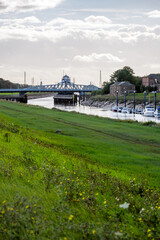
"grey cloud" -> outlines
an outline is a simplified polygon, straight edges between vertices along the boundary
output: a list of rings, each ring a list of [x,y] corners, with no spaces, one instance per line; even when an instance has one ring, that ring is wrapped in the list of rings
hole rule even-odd
[[[38,6],[34,5],[24,5],[20,6],[17,6],[17,9],[20,10],[30,10],[38,8]]]
[[[41,10],[52,8],[56,7],[58,5],[62,2],[65,0],[62,0],[28,0],[1,0],[0,3],[0,9],[1,13],[12,12],[25,12]]]
[[[7,8],[7,4],[6,6],[3,2],[0,2],[0,11],[2,9],[3,10]]]

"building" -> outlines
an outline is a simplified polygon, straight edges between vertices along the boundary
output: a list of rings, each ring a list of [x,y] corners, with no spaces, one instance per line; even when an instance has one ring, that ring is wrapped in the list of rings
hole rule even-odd
[[[147,87],[149,86],[155,88],[153,87],[157,87],[157,91],[159,89],[160,91],[160,74],[150,74],[147,76],[142,77],[142,86],[143,84],[146,88]]]
[[[131,82],[125,81],[123,82],[115,82],[114,84],[110,85],[110,95],[115,96],[116,96],[116,94],[117,90],[119,95],[124,95],[124,94],[126,90],[127,95],[129,93],[131,93],[135,91],[135,85],[130,83]]]

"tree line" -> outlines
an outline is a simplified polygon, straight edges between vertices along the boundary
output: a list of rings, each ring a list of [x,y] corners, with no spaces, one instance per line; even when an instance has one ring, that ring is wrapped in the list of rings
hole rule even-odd
[[[5,80],[2,78],[0,78],[0,89],[16,89],[28,87],[28,85],[21,84],[15,83],[10,82],[9,80]]]
[[[149,91],[156,90],[151,88],[153,87],[147,87],[143,86],[142,81],[142,77],[138,76],[135,76],[133,69],[128,66],[125,66],[121,69],[119,69],[114,72],[113,73],[110,77],[109,81],[107,82],[103,82],[102,89],[98,91],[93,92],[92,95],[94,95],[103,94],[101,95],[108,94],[110,91],[110,85],[115,83],[116,82],[120,82],[127,81],[135,85],[135,88],[136,92],[141,93],[139,92]]]

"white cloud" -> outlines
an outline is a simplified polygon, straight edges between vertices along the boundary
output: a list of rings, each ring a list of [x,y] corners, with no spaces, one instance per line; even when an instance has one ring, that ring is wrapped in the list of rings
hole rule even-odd
[[[101,25],[102,26],[103,25],[110,24],[112,21],[108,18],[104,16],[94,16],[92,15],[90,16],[86,18],[85,17],[85,22],[91,24],[97,25]]]
[[[160,18],[160,11],[158,10],[153,10],[155,11],[151,11],[146,14],[149,18]]]
[[[102,40],[105,41],[112,40],[110,41],[116,40],[120,41],[124,43],[135,43],[143,39],[144,41],[147,39],[156,40],[160,40],[160,26],[157,25],[152,27],[149,27],[145,25],[133,24],[115,24],[111,22],[111,20],[103,16],[90,16],[82,20],[77,20],[61,18],[56,18],[48,22],[41,22],[37,17],[32,16],[21,19],[0,19],[0,31],[1,41],[5,39],[19,39],[32,41],[36,41],[46,39],[52,42],[58,42],[59,40],[63,40],[67,38],[74,40],[81,41],[79,40],[98,41]]]
[[[114,62],[122,62],[125,60],[118,58],[119,57],[113,55],[109,53],[103,53],[99,54],[95,53],[90,54],[92,55],[87,55],[81,56],[79,55],[75,56],[73,60],[75,61],[86,62],[88,63],[101,61],[113,63]]]
[[[60,4],[63,0],[1,0],[0,3],[0,9],[1,13],[8,12],[18,11],[22,12],[26,12],[36,10],[41,10],[46,9],[53,8]]]
[[[0,19],[0,23],[7,25],[14,24],[37,24],[42,22],[37,18],[34,16],[29,16],[31,17],[26,17],[22,19],[18,18],[20,19]]]

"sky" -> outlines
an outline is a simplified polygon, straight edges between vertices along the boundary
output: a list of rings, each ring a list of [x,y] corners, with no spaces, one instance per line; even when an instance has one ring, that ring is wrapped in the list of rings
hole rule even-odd
[[[135,0],[133,1],[123,0],[28,0],[0,0],[0,77],[16,83],[24,83],[24,72],[26,72],[27,80],[27,84],[31,84],[34,77],[34,85],[40,84],[41,80],[43,84],[53,84],[61,81],[63,74],[68,74],[73,82],[73,80],[78,84],[93,84],[99,87],[100,77],[100,69],[102,73],[102,82],[107,82],[113,72],[126,66],[131,67],[134,71],[136,76],[143,76],[152,73],[160,73],[160,0]]]

